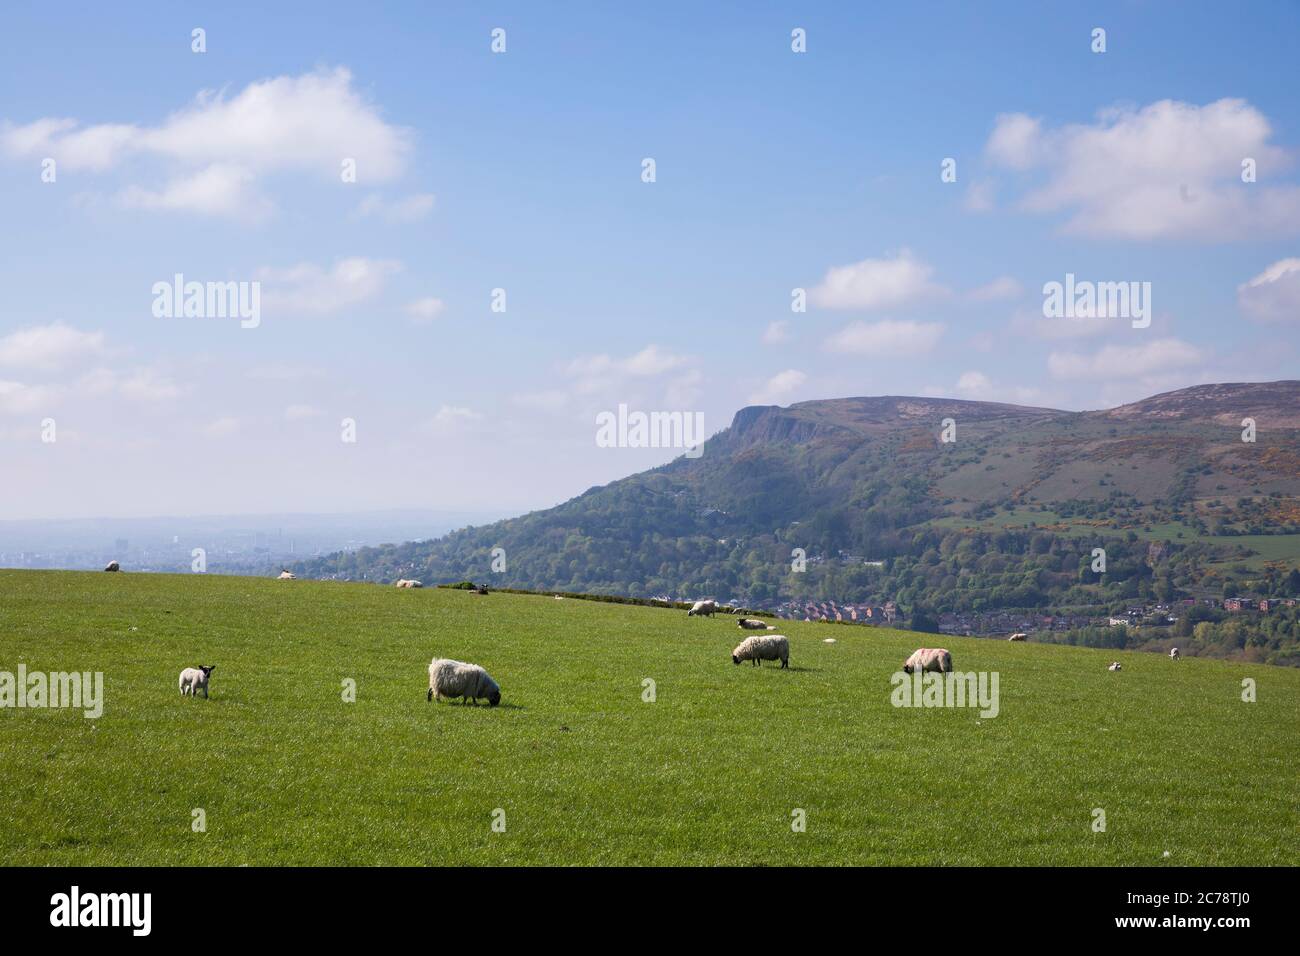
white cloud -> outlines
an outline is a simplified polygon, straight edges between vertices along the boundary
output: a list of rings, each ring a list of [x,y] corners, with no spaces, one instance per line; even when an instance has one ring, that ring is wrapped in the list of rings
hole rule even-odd
[[[357,207],[356,214],[362,218],[376,216],[394,223],[409,223],[425,218],[435,206],[435,195],[426,193],[420,193],[392,200],[386,200],[378,193],[367,195]]]
[[[56,396],[55,390],[45,386],[33,386],[18,382],[0,380],[0,414],[12,415],[27,414],[47,409]]]
[[[262,268],[256,275],[262,285],[262,309],[311,314],[326,314],[339,311],[369,300],[381,292],[387,279],[402,268],[401,262],[354,257],[337,260],[328,271],[313,263],[304,263],[285,269]]]
[[[426,325],[434,321],[445,310],[445,303],[440,299],[433,297],[425,297],[407,304],[405,310],[415,325]]]
[[[199,171],[180,175],[172,179],[160,191],[153,191],[137,186],[126,187],[118,196],[118,201],[123,207],[232,217],[257,222],[267,217],[272,209],[271,203],[253,191],[254,174],[246,168],[228,164],[213,164]]]
[[[324,369],[308,366],[301,366],[288,363],[275,363],[251,368],[245,373],[247,378],[259,381],[288,382],[296,382],[308,379],[322,378],[326,374]]]
[[[104,334],[99,332],[83,332],[58,322],[43,326],[36,326],[18,330],[0,339],[0,365],[19,367],[47,371],[59,368],[75,360],[102,353],[104,349]]]
[[[1018,170],[1026,170],[1038,164],[1043,156],[1043,149],[1041,121],[1023,114],[1002,114],[996,118],[993,132],[985,148],[986,156],[995,164]]]
[[[672,353],[652,344],[625,359],[616,359],[606,353],[575,358],[567,364],[566,371],[571,375],[592,379],[598,376],[625,375],[640,377],[652,377],[684,367],[691,361],[689,357]]]
[[[138,401],[151,402],[166,401],[179,397],[185,391],[169,377],[154,369],[148,368],[138,368],[123,372],[101,367],[88,372],[77,381],[76,386],[80,392],[94,396],[117,395]]]
[[[980,213],[992,211],[995,207],[994,196],[994,187],[992,182],[988,180],[981,180],[972,183],[967,190],[962,204],[966,210],[971,212]]]
[[[159,192],[136,184],[122,192],[123,202],[144,208],[178,209],[213,214],[248,214],[239,205],[247,200],[268,208],[265,200],[252,198],[253,181],[268,172],[304,173],[337,183],[344,159],[354,159],[359,182],[378,182],[392,179],[403,171],[411,148],[409,130],[386,123],[378,109],[354,90],[351,72],[342,67],[294,76],[281,76],[253,82],[233,97],[211,90],[200,92],[192,102],[155,125],[115,124],[82,125],[75,119],[46,117],[21,126],[8,122],[0,127],[0,150],[17,157],[52,157],[66,170],[106,171],[136,160],[161,159],[178,167],[176,178]]]
[[[232,417],[221,417],[203,426],[202,431],[206,436],[216,438],[232,436],[238,432],[240,425],[239,421]]]
[[[776,345],[788,341],[790,337],[789,328],[789,322],[785,320],[777,320],[769,323],[761,337],[761,343],[765,345]]]
[[[1185,238],[1207,240],[1257,239],[1268,235],[1291,235],[1300,232],[1300,186],[1241,182],[1242,159],[1251,158],[1257,162],[1260,177],[1270,173],[1275,184],[1277,171],[1289,163],[1284,149],[1268,144],[1273,132],[1267,118],[1243,99],[1222,99],[1203,106],[1163,99],[1140,109],[1129,107],[1102,110],[1095,123],[1068,125],[1052,131],[1023,114],[999,115],[985,151],[993,162],[1017,170],[1042,169],[1046,181],[1029,192],[1020,204],[1023,209],[1037,213],[1066,212],[1066,232],[1095,237],[1138,239]]]
[[[483,418],[481,414],[467,407],[444,404],[439,407],[435,414],[421,426],[420,430],[429,433],[445,433],[460,429]]]
[[[1023,289],[1020,283],[1012,277],[1002,276],[990,282],[967,293],[967,297],[973,301],[982,302],[1017,298],[1023,294]]]
[[[1155,376],[1202,362],[1206,358],[1201,350],[1182,340],[1167,338],[1132,346],[1109,345],[1092,354],[1052,352],[1048,358],[1048,368],[1052,375],[1059,379],[1092,380],[1097,381]]]
[[[817,306],[832,309],[871,310],[895,308],[945,297],[948,290],[931,282],[932,267],[916,259],[909,250],[903,249],[893,258],[867,259],[849,265],[830,268],[820,284],[811,290],[810,299]]]
[[[1040,389],[1031,386],[998,384],[994,382],[985,374],[976,370],[969,370],[959,376],[954,391],[957,396],[968,400],[999,402],[1007,402],[1015,404],[1030,405],[1042,402],[1043,394]],[[935,392],[937,396],[943,393]]]
[[[1253,319],[1266,322],[1300,321],[1300,258],[1287,258],[1274,263],[1258,275],[1238,287],[1237,293],[1238,303],[1242,313]]]
[[[1045,340],[1058,340],[1090,337],[1131,325],[1130,320],[1119,317],[1047,317],[1043,315],[1041,307],[1036,309],[1022,308],[1014,312],[1009,325],[1011,330],[1018,335],[1026,335]]]
[[[750,396],[749,403],[755,405],[768,405],[785,403],[807,380],[806,374],[796,369],[789,369],[778,373],[770,378],[761,388]]]
[[[872,323],[855,321],[830,337],[825,346],[828,351],[870,356],[901,356],[921,354],[932,350],[944,333],[944,324],[912,321],[884,320]]]

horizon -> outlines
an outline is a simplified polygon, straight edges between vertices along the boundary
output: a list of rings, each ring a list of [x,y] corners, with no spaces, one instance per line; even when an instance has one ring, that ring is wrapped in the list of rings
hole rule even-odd
[[[1233,18],[1208,5],[1115,3],[1059,12],[1022,1],[983,11],[945,2],[919,10],[778,10],[672,5],[648,11],[442,8],[412,18],[404,5],[361,11],[344,4],[174,9],[160,3],[52,14],[36,4],[13,7],[0,49],[17,81],[0,81],[0,199],[11,227],[0,240],[0,274],[8,291],[0,332],[0,520],[163,515],[341,514],[394,508],[529,512],[676,458],[682,448],[601,447],[596,420],[613,409],[696,416],[713,436],[743,408],[878,394],[995,402],[1067,411],[1102,410],[1195,384],[1284,380],[1297,365],[1294,325],[1300,314],[1300,119],[1289,47],[1300,9],[1279,2]]]

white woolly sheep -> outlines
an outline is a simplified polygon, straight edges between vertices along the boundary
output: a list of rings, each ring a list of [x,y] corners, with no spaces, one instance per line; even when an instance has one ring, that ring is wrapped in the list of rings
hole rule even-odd
[[[739,665],[743,661],[752,660],[755,666],[761,666],[761,660],[780,660],[782,669],[788,668],[789,652],[788,638],[781,635],[753,635],[748,637],[733,650],[732,656],[733,664]]]
[[[923,672],[931,671],[952,673],[953,668],[951,654],[947,649],[939,648],[919,648],[904,662],[903,671],[909,674],[918,669]]]
[[[278,580],[292,580],[296,579],[296,575],[291,572],[287,570],[282,570],[278,576]]]
[[[692,607],[688,612],[688,616],[712,616],[716,610],[716,602],[713,600],[699,600],[694,603]]]
[[[1019,632],[1009,636],[1008,641],[1017,642],[1024,642],[1027,638],[1027,633]]]
[[[210,676],[216,665],[201,665],[196,668],[186,668],[180,673],[179,682],[180,693],[184,696],[195,696],[198,690],[202,690],[206,700],[209,696],[209,684]]]
[[[501,696],[499,687],[481,666],[448,659],[433,658],[429,667],[429,684],[427,701],[460,698],[464,701],[471,700],[476,703],[479,698],[486,698],[491,706],[498,706]]]
[[[1108,667],[1108,671],[1116,672],[1122,670],[1122,665],[1118,662],[1112,662]]]
[[[1176,660],[1180,658],[1179,648],[1173,647],[1170,651],[1170,659]]]
[[[775,626],[769,625],[761,620],[749,618],[742,618],[737,621],[738,626],[743,629],[754,630],[776,630]]]
[[[119,562],[113,559],[103,570],[106,572],[120,572],[120,567]]]
[[[397,588],[423,588],[422,582],[412,579],[400,579],[394,583]]]

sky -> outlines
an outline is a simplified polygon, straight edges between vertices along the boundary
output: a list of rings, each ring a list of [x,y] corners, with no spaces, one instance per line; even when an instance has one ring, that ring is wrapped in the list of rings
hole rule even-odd
[[[725,428],[741,407],[860,395],[942,396],[1078,409],[1102,408],[1202,382],[1297,379],[1296,329],[1300,319],[1300,73],[1294,55],[1300,4],[1121,3],[880,4],[313,3],[6,5],[0,24],[0,518],[355,511],[400,507],[525,512],[679,456],[681,448],[600,447],[596,417],[619,409],[701,415],[706,434]],[[1131,282],[1148,315],[1045,316],[1045,284]],[[257,284],[258,320],[186,314],[158,297],[178,273],[188,282]]]

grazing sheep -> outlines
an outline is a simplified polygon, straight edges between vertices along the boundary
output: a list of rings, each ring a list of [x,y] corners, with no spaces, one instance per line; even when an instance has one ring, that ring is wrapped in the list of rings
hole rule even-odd
[[[902,668],[904,672],[909,674],[918,669],[922,672],[931,671],[951,673],[953,669],[951,655],[947,649],[939,648],[919,648],[905,662]]]
[[[448,659],[433,658],[429,667],[429,682],[428,701],[459,698],[477,703],[477,699],[486,698],[491,706],[497,706],[500,702],[500,688],[481,666]]]
[[[296,575],[289,571],[284,569],[283,568],[278,577],[279,580],[292,580],[296,579]]]
[[[1026,640],[1027,634],[1022,632],[1018,632],[1009,636],[1008,641],[1017,642],[1022,642]]]
[[[113,559],[103,570],[106,572],[120,572],[120,567],[119,562]]]
[[[788,638],[781,635],[754,635],[748,637],[733,650],[732,659],[734,664],[738,665],[745,660],[752,660],[755,666],[761,666],[761,660],[780,660],[782,669],[788,668],[789,652]]]
[[[1118,662],[1112,662],[1108,667],[1108,671],[1116,672],[1122,670],[1122,665]]]
[[[688,612],[688,616],[712,616],[716,610],[716,602],[713,600],[699,600],[694,603],[692,607]]]
[[[396,587],[401,588],[423,588],[422,582],[412,579],[399,579],[395,584]]]
[[[184,695],[195,696],[199,689],[203,691],[206,700],[209,696],[209,684],[210,676],[216,665],[201,665],[197,668],[186,668],[180,674],[179,683],[180,693]]]
[[[769,625],[761,620],[749,618],[742,618],[737,621],[738,626],[743,629],[754,630],[776,630],[775,626]]]
[[[1170,651],[1170,655],[1169,655],[1172,660],[1178,660],[1180,657],[1179,649],[1177,647],[1173,647]]]

